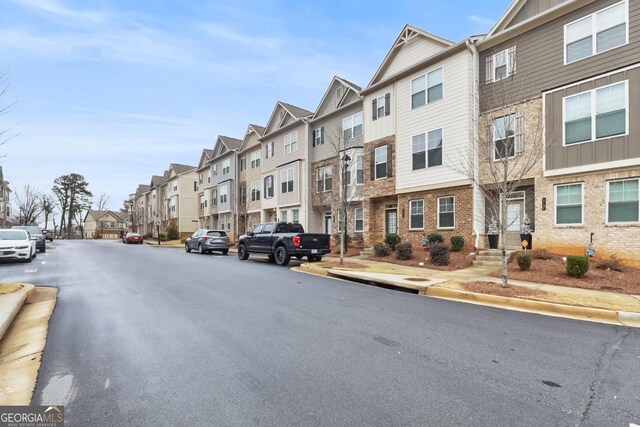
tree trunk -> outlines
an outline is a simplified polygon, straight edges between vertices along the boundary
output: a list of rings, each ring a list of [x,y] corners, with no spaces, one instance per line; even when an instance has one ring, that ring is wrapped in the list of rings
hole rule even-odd
[[[500,229],[501,251],[502,258],[501,267],[501,271],[502,287],[507,289],[508,285],[508,274],[506,246],[507,217],[507,201],[504,195],[500,199],[500,210],[501,214]]]

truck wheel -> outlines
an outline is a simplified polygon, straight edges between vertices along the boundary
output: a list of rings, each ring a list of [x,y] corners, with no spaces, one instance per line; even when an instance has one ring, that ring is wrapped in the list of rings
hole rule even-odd
[[[276,264],[277,264],[281,266],[285,266],[289,264],[290,258],[290,256],[284,246],[278,246],[275,251],[275,255],[274,253]]]
[[[241,260],[246,260],[249,258],[249,254],[246,249],[246,247],[244,244],[240,244],[238,248],[238,258]]]

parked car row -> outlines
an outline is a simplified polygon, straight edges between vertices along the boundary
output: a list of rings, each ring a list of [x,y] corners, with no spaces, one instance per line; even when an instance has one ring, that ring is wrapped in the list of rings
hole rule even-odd
[[[0,229],[0,259],[15,259],[22,260],[26,262],[31,262],[36,256],[37,247],[36,249],[37,242],[36,238],[30,235],[28,231],[21,229],[11,228],[13,229]]]
[[[131,243],[139,244],[143,244],[144,240],[143,236],[141,234],[137,233],[129,232],[131,233],[128,233],[122,237],[122,242],[128,244],[133,244]]]

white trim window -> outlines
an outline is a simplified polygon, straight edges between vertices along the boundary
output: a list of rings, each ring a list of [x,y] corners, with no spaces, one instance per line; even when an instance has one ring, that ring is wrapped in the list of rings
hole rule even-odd
[[[260,163],[261,157],[260,159],[261,154],[261,150],[256,150],[250,154],[250,161],[251,169],[254,169],[260,167]]]
[[[424,229],[424,200],[420,200],[413,200],[409,201],[409,209],[410,213],[409,218],[409,230],[419,230]]]
[[[572,184],[555,185],[555,225],[582,225],[584,216],[583,189],[583,183],[576,183]]]
[[[265,158],[268,159],[274,156],[274,142],[272,141],[265,145]]]
[[[281,193],[283,194],[290,193],[294,191],[294,171],[295,170],[291,169],[281,171]]]
[[[292,212],[292,222],[297,224],[298,222],[299,224],[299,209],[293,209]]]
[[[345,141],[361,136],[363,131],[363,112],[359,112],[354,114],[343,119],[343,136]]]
[[[287,210],[281,210],[280,213],[280,221],[288,222],[288,214]]]
[[[437,69],[416,78],[411,81],[411,108],[414,109],[439,100],[443,98],[443,69],[441,67]]]
[[[219,190],[220,204],[227,203],[228,201],[228,189],[227,184],[226,184],[219,186]]]
[[[565,64],[569,64],[594,55],[628,44],[629,37],[628,32],[629,13],[628,8],[628,2],[625,0],[568,24],[564,28]]]
[[[375,160],[375,179],[380,179],[387,178],[388,174],[387,172],[388,168],[387,166],[388,158],[387,160],[388,154],[388,148],[385,144],[385,146],[377,147],[374,154]]]
[[[509,48],[498,52],[486,58],[486,64],[485,75],[486,83],[496,82],[507,78],[516,73],[516,45]]]
[[[362,155],[356,155],[356,185],[360,185],[364,184],[364,156]]]
[[[363,208],[355,208],[354,211],[354,231],[356,232],[360,232],[364,231],[364,229]]]
[[[451,229],[455,228],[455,197],[453,196],[439,197],[437,203],[438,225],[438,229]]]
[[[386,104],[385,100],[387,96],[381,96],[376,99],[376,112],[375,117],[377,118],[381,118],[385,116]]]
[[[563,145],[565,146],[619,136],[628,134],[628,81],[614,84],[563,98],[563,129],[564,137]]]
[[[313,134],[313,147],[317,146],[325,144],[324,143],[324,127],[314,129]]]
[[[296,131],[289,134],[287,134],[284,138],[284,153],[287,154],[297,151],[298,136],[298,132]]]
[[[217,172],[218,168],[217,169],[218,164],[216,163],[212,165],[212,174],[213,176],[217,176]]]
[[[640,197],[639,190],[640,178],[632,179],[612,181],[608,181],[607,192],[607,223],[636,223],[640,222]]]
[[[443,149],[443,129],[436,129],[428,132],[427,137],[427,165],[429,168],[442,165]]]
[[[264,197],[265,199],[269,199],[274,197],[274,177],[273,175],[269,175],[264,178]]]
[[[261,197],[261,184],[258,180],[257,182],[252,182],[251,185],[251,200],[252,202],[257,201],[259,201]]]
[[[495,119],[493,126],[493,161],[497,160],[515,157],[515,141],[516,119],[516,114],[512,114]]]
[[[423,132],[422,134],[416,135],[412,137],[412,170],[417,170],[426,168],[426,136]]]
[[[225,175],[230,173],[230,159],[224,159],[222,162],[222,175]]]
[[[211,206],[217,206],[217,189],[216,191],[215,189],[211,191]]]
[[[317,192],[320,193],[327,192],[331,191],[332,187],[332,169],[331,165],[328,165],[317,168]]]

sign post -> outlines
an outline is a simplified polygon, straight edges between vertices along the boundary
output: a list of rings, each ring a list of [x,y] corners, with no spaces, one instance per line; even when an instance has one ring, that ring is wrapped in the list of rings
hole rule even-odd
[[[160,222],[159,218],[157,218],[154,220],[154,224],[155,224],[157,228],[157,232],[158,244],[159,246],[161,244],[160,235]]]

